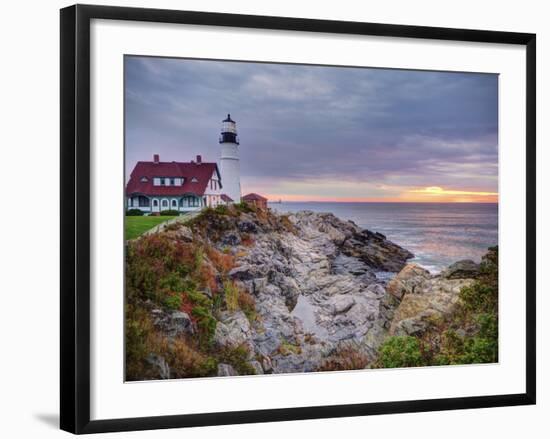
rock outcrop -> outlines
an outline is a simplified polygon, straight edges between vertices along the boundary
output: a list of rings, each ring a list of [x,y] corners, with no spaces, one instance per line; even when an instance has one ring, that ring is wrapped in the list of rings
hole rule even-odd
[[[390,335],[420,335],[432,322],[444,319],[452,314],[459,299],[459,295],[462,288],[473,284],[474,278],[478,274],[478,270],[474,270],[471,261],[466,264],[462,262],[453,264],[439,275],[433,276],[428,272],[415,264],[409,264],[393,279],[389,282],[387,288],[388,292],[401,300],[400,305],[396,308],[390,330]]]
[[[216,342],[232,338],[251,346],[255,354],[270,361],[270,373],[313,371],[317,369],[324,358],[332,353],[342,344],[353,344],[356,348],[373,357],[388,332],[393,309],[397,302],[385,292],[384,281],[377,278],[377,271],[399,271],[413,254],[378,234],[362,229],[350,221],[343,221],[331,214],[322,214],[305,211],[287,217],[292,226],[289,230],[275,231],[244,215],[237,224],[238,231],[254,234],[254,244],[237,258],[237,266],[228,274],[240,283],[255,297],[259,323],[252,324],[248,333],[241,324],[230,337],[225,320],[220,321],[216,330]],[[220,240],[223,246],[234,231],[228,229]]]
[[[329,213],[315,213],[307,211],[286,215],[263,211],[236,210],[225,212],[208,211],[186,226],[167,227],[161,232],[187,243],[205,242],[219,252],[233,255],[234,263],[223,275],[254,299],[253,318],[242,309],[226,307],[216,311],[212,347],[222,350],[245,346],[249,356],[240,360],[246,362],[247,368],[257,374],[305,372],[320,370],[326,358],[334,358],[335,353],[352,350],[373,361],[377,358],[380,346],[390,335],[416,335],[422,333],[432,319],[444,318],[452,313],[458,300],[461,288],[472,284],[479,273],[479,266],[471,261],[459,261],[438,275],[433,275],[418,265],[406,262],[414,256],[409,251],[390,241],[382,234],[363,229],[350,221],[344,221]],[[197,330],[194,320],[186,312],[151,309],[154,325],[168,337],[193,337]],[[148,360],[162,378],[170,376],[170,370],[162,358],[151,356]],[[214,372],[219,376],[238,375],[237,368],[222,361]],[[201,291],[209,300],[214,298],[208,291]],[[388,277],[388,272],[398,273]]]

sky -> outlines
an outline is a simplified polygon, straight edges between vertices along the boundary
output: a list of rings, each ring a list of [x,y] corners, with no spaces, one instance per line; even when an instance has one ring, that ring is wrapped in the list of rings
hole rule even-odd
[[[125,61],[126,171],[127,177],[138,160],[150,160],[158,152],[162,161],[190,161],[200,154],[204,161],[218,161],[220,153],[219,137],[222,120],[230,113],[238,127],[242,193],[257,192],[271,200],[300,201],[479,202],[498,202],[498,76],[493,74],[422,71],[218,61],[128,56]]]

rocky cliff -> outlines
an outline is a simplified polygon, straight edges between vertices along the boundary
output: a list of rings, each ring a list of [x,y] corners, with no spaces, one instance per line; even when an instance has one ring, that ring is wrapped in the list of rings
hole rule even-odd
[[[188,224],[173,224],[158,234],[129,243],[127,285],[132,313],[127,320],[127,325],[134,321],[136,309],[144,310],[150,329],[134,373],[135,379],[192,376],[303,372],[373,367],[384,340],[393,335],[418,334],[425,330],[431,319],[452,313],[462,287],[471,285],[478,274],[478,266],[466,260],[437,276],[407,262],[413,255],[381,234],[360,228],[351,221],[344,221],[328,213],[323,214],[304,211],[289,216],[237,206],[206,211]],[[159,269],[161,280],[154,278],[144,286],[142,271],[134,272],[134,264],[155,263],[155,256],[174,266],[169,270]],[[165,251],[180,259],[167,261],[157,247],[150,254],[147,240],[164,240]],[[175,346],[184,343],[187,357],[174,355]],[[155,349],[152,342],[160,338],[167,347],[163,350]],[[187,364],[189,355],[197,359],[191,366],[181,367],[181,363]],[[388,282],[393,273],[400,273]],[[152,288],[161,291],[143,291]]]

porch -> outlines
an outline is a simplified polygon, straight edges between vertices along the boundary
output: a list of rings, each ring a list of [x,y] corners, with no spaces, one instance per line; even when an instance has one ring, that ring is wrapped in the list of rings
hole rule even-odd
[[[205,199],[194,194],[186,194],[182,196],[173,197],[171,196],[148,196],[141,194],[135,194],[127,198],[127,209],[139,209],[146,214],[152,214],[159,213],[166,210],[174,210],[180,212],[190,212],[200,210],[207,205]]]

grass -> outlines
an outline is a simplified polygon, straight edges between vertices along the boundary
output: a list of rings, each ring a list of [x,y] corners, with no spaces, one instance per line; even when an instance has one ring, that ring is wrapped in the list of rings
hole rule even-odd
[[[145,232],[151,229],[161,223],[174,218],[174,216],[125,216],[125,240],[133,239],[137,238]]]

